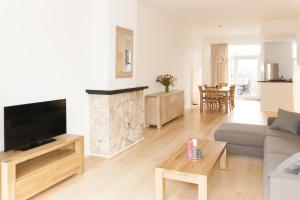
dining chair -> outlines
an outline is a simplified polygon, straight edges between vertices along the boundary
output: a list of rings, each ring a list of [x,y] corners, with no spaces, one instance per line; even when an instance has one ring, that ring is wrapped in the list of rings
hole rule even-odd
[[[230,105],[230,110],[232,111],[234,109],[235,105],[235,95],[236,85],[232,85],[231,84],[230,89],[229,101],[228,101]]]
[[[215,86],[218,88],[226,87],[229,85],[226,83],[219,83]],[[224,98],[225,98],[225,94],[219,94],[219,96],[221,99],[221,101],[223,97]],[[224,100],[224,99],[223,99],[223,100]]]
[[[207,92],[203,91],[203,86],[199,85],[198,88],[199,88],[200,96],[202,94],[203,105],[207,104],[206,103],[206,98],[207,100],[206,93]],[[201,105],[201,102],[200,103]]]
[[[228,88],[230,89],[229,92],[228,101],[228,105],[225,105],[226,103],[225,104],[226,100],[226,95],[225,97],[222,93],[221,96],[219,93],[220,105],[230,106],[229,107],[231,112],[234,109],[235,105],[235,95],[236,85],[232,85]]]
[[[212,87],[206,90],[206,107],[207,107],[209,111],[213,111],[217,108],[219,107],[220,103],[220,97],[219,99],[217,88],[213,87]]]

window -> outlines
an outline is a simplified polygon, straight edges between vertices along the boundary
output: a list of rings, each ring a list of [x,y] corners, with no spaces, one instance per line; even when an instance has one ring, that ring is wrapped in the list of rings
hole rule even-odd
[[[228,51],[229,59],[229,80],[230,84],[236,84],[237,92],[236,90],[237,96],[248,97],[257,97],[258,93],[257,83],[258,79],[258,75],[260,62],[260,58],[261,50],[260,45],[229,45],[229,53]]]

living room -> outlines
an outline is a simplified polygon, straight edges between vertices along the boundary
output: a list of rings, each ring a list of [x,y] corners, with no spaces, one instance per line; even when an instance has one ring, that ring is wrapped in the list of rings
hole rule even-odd
[[[271,2],[267,1],[252,1],[242,2],[234,0],[225,2],[218,0],[213,1],[127,0],[72,0],[28,0],[0,1],[0,64],[1,68],[0,87],[2,94],[0,100],[1,109],[0,122],[0,151],[12,150],[17,147],[8,148],[5,137],[7,128],[7,112],[10,107],[29,105],[63,99],[65,124],[62,128],[69,134],[75,134],[76,138],[67,138],[67,144],[63,145],[65,141],[59,140],[19,153],[15,157],[6,152],[1,153],[1,199],[151,199],[160,198],[155,180],[155,168],[179,150],[191,138],[213,141],[215,132],[224,121],[260,125],[267,125],[268,117],[276,116],[279,108],[300,113],[299,66],[293,65],[285,69],[279,68],[278,80],[283,72],[288,71],[287,75],[283,74],[287,82],[271,83],[257,82],[266,80],[264,66],[270,62],[280,62],[266,59],[266,47],[273,50],[272,43],[284,42],[300,44],[300,3],[296,0]],[[264,199],[263,156],[233,155],[228,150],[226,170],[220,170],[218,164],[213,166],[207,189],[192,184],[167,180],[164,194],[166,199],[197,199],[200,191],[205,194],[198,199]],[[222,63],[228,65],[227,74],[223,74],[225,83],[237,85],[234,109],[227,105],[231,102],[224,103],[217,109],[209,110],[204,105],[204,112],[200,112],[200,98],[199,85],[215,85],[212,75],[211,58],[211,44],[227,44],[229,53]],[[55,155],[39,166],[32,162],[44,159],[37,151],[52,155],[54,146],[56,151],[63,147],[76,155],[76,168],[68,175],[64,174],[58,181],[53,181],[44,187],[28,186],[26,193],[17,193],[14,184],[17,183],[17,190],[27,184],[18,184],[18,178],[31,178],[26,170],[18,174],[17,170],[32,163],[31,175],[36,171],[46,170],[46,163],[56,164]],[[157,82],[158,76],[168,74],[177,79],[169,89],[170,95],[175,93],[177,106],[176,113],[172,113],[164,119],[160,116],[156,100],[162,97],[160,93],[166,90],[165,86]],[[243,77],[234,71],[239,69],[238,60],[247,58],[250,64],[254,59],[257,65],[247,75],[254,72],[255,76]],[[125,71],[120,72],[118,66],[118,48],[126,37],[126,45],[131,49],[125,51]],[[6,161],[15,160],[15,179],[7,173],[10,169]],[[225,134],[219,138],[220,142],[227,142],[228,148],[232,145],[231,137]],[[70,158],[69,166],[74,164],[75,157]],[[286,200],[299,198],[296,193]],[[35,178],[36,183],[42,185],[46,183]],[[176,103],[165,104],[175,109]],[[249,78],[252,86],[246,90]],[[25,140],[26,136],[20,136],[16,140]],[[64,167],[52,165],[58,171]],[[251,52],[249,46],[259,47]],[[148,98],[154,105],[148,107]],[[204,150],[204,159],[210,157]],[[197,164],[202,159],[190,162]],[[281,199],[272,196],[271,200]],[[239,146],[250,146],[244,143]]]

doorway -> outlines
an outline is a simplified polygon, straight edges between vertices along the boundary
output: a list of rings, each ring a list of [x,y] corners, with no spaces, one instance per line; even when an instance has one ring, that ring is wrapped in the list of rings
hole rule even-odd
[[[250,99],[258,99],[258,82],[257,84],[258,79],[260,63],[260,45],[229,45],[229,80],[230,84],[236,84],[236,91],[237,97],[241,98]]]

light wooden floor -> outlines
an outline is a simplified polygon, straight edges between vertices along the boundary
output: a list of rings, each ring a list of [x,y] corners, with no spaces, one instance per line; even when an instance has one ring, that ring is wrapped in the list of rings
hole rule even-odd
[[[175,151],[189,138],[194,137],[198,138],[213,139],[213,130],[223,121],[230,121],[248,123],[265,124],[268,114],[259,111],[259,103],[255,101],[239,101],[233,114],[215,113],[206,113],[200,114],[199,107],[196,106],[186,111],[185,116],[177,119],[166,125],[161,129],[149,128],[145,129],[145,140],[141,143],[110,160],[91,157],[85,159],[86,167],[84,174],[72,177],[37,196],[33,199],[70,200],[149,200],[154,200],[154,167],[160,160],[164,159]],[[228,169],[223,171],[216,168],[212,174],[209,185],[209,200],[263,200],[262,172],[263,160],[256,158],[237,156],[229,156],[228,161]],[[197,198],[197,189],[196,185],[168,181],[167,186],[166,199],[179,200],[192,200]]]

